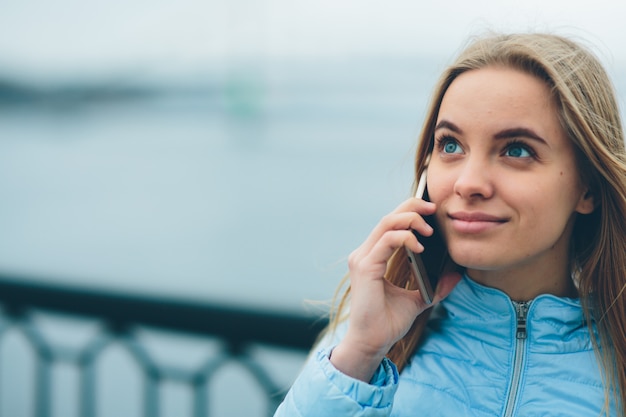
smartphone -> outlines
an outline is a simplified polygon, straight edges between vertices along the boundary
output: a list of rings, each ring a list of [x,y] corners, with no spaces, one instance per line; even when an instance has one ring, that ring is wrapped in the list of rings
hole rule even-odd
[[[420,242],[424,247],[424,251],[418,254],[406,247],[408,261],[413,278],[416,282],[421,295],[423,299],[427,304],[431,304],[434,298],[437,285],[440,276],[454,265],[448,255],[447,246],[441,234],[434,213],[433,215],[423,216],[426,222],[433,228],[434,232],[431,236],[423,236],[414,230],[412,231]],[[428,201],[428,194],[426,188],[426,181],[427,167],[419,179],[415,196],[417,198],[421,198]]]

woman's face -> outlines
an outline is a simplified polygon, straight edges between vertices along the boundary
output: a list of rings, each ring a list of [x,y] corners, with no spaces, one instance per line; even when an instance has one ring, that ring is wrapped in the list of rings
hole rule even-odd
[[[580,179],[577,169],[573,145],[560,125],[555,101],[550,95],[548,86],[538,78],[520,71],[503,67],[488,67],[466,72],[454,80],[445,94],[439,112],[434,136],[435,142],[427,179],[430,199],[437,204],[437,218],[448,244],[449,252],[456,263],[466,267],[470,276],[479,282],[502,289],[513,297],[528,298],[542,292],[566,293],[565,285],[571,290],[569,275],[569,242],[575,214],[592,212],[593,203]]]

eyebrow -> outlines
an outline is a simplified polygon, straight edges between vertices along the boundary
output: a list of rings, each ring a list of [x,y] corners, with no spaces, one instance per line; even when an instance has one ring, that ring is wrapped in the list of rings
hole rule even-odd
[[[540,136],[530,129],[521,127],[516,128],[506,129],[502,131],[497,133],[495,136],[496,139],[506,139],[518,137],[524,137],[538,141],[547,144],[547,142]]]
[[[547,144],[546,140],[540,136],[531,129],[522,127],[512,128],[503,130],[497,133],[494,137],[496,139],[507,139],[519,137],[524,137],[538,141]],[[451,122],[446,120],[441,120],[435,127],[435,131],[442,129],[447,129],[453,132],[458,134],[462,134],[464,132],[458,126]]]
[[[440,129],[447,129],[460,134],[462,133],[462,130],[457,126],[453,123],[445,120],[442,120],[436,125],[434,130],[436,131]]]

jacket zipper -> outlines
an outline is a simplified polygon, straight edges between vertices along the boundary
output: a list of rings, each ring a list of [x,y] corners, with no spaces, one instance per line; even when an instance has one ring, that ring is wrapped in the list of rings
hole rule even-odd
[[[506,406],[504,416],[508,417],[512,416],[514,411],[520,386],[520,382],[525,359],[527,335],[526,323],[528,311],[530,306],[530,302],[513,302],[516,312],[516,333],[514,357],[512,374],[508,396],[506,402]]]

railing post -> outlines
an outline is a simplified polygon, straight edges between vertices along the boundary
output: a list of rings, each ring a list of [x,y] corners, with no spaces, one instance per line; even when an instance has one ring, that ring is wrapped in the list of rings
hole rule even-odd
[[[36,386],[35,391],[35,417],[48,417],[51,409],[50,372],[50,365],[48,358],[38,357],[36,370],[35,381]]]

